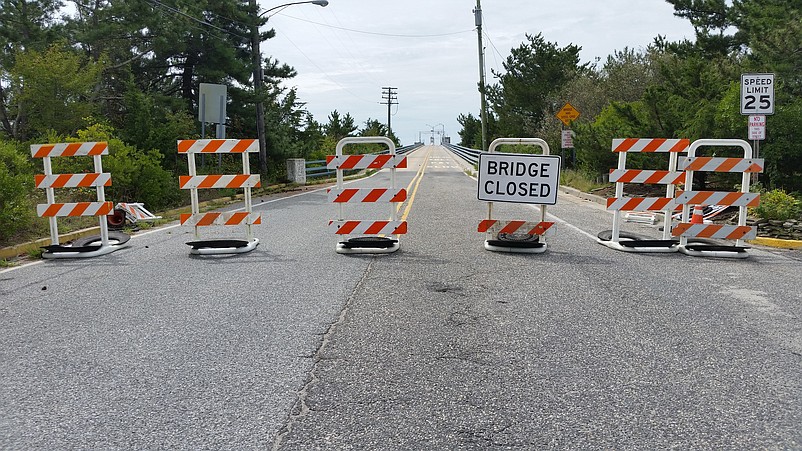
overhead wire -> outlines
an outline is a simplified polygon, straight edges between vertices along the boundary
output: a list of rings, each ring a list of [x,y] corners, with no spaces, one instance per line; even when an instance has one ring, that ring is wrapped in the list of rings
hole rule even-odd
[[[182,16],[196,22],[209,27],[230,35],[238,37],[244,39],[249,39],[249,37],[241,35],[225,29],[219,27],[205,20],[197,18],[189,14],[184,12],[165,4],[158,0],[146,0],[155,6],[163,8],[169,11]]]
[[[398,34],[374,32],[354,29],[331,25],[325,24],[304,19],[290,15],[286,14],[282,16],[294,19],[299,21],[311,23],[322,26],[356,33],[388,37],[409,38],[426,38],[450,36],[472,32],[474,30],[466,30],[454,32],[439,34],[412,35],[404,34]]]
[[[330,81],[357,99],[367,103],[374,103],[372,101],[365,99],[349,90],[349,89],[339,83],[329,74],[316,63],[298,46],[287,36],[284,34],[280,35],[285,39],[302,55],[323,74]]]

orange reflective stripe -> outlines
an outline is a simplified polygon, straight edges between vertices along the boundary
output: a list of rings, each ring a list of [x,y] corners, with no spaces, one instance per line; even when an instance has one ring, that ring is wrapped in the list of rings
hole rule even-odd
[[[49,145],[45,145],[41,146],[34,156],[37,158],[43,158],[48,156],[52,152],[55,147],[55,145],[47,144]]]
[[[384,228],[385,227],[389,224],[389,221],[375,221],[371,226],[366,229],[365,234],[367,235],[371,235],[380,234]]]
[[[363,200],[363,202],[369,203],[376,202],[389,190],[385,189],[372,189],[368,194]]]
[[[407,225],[407,221],[404,221],[394,230],[392,234],[397,234],[399,235],[408,233]]]
[[[198,189],[206,189],[211,188],[223,177],[220,175],[206,175],[203,179],[198,185]]]

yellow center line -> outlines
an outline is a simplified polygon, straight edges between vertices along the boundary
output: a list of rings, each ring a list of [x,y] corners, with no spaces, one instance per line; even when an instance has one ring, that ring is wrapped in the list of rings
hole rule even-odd
[[[430,148],[425,157],[424,161],[418,171],[416,175],[410,183],[407,189],[409,193],[409,189],[414,182],[415,186],[408,200],[406,207],[403,214],[400,219],[405,222],[410,212],[415,199],[416,194],[421,182],[430,158],[430,156],[432,149]],[[403,204],[398,207],[399,211]]]

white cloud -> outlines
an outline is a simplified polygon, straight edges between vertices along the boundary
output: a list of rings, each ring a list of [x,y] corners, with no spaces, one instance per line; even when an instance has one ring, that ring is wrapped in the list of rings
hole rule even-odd
[[[330,111],[349,112],[360,124],[369,118],[386,121],[387,107],[380,104],[382,86],[397,86],[400,105],[392,120],[393,128],[405,144],[415,141],[428,124],[444,123],[446,132],[456,141],[459,128],[456,119],[459,114],[479,112],[477,38],[474,28],[474,0],[331,0],[327,8],[310,5],[295,5],[270,18],[269,26],[276,28],[277,37],[262,44],[263,53],[295,67],[300,75],[287,84],[298,87],[299,96],[318,121],[325,122]],[[485,0],[482,5],[485,21],[488,77],[491,69],[499,70],[510,49],[522,44],[525,34],[543,33],[546,40],[565,46],[572,43],[582,47],[582,61],[601,59],[625,47],[640,49],[650,44],[657,35],[665,35],[670,41],[693,37],[692,29],[686,21],[674,17],[671,5],[663,0],[577,0],[560,2],[536,0]],[[260,0],[264,9],[276,5]],[[385,35],[423,36],[442,35],[434,37],[402,37]]]

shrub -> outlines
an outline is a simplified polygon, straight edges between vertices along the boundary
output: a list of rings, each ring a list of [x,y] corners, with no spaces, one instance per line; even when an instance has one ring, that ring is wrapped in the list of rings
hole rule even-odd
[[[113,136],[111,128],[100,124],[96,124],[78,132],[79,141],[108,141],[110,154],[103,161],[104,172],[112,173],[112,185],[107,191],[107,199],[114,202],[143,202],[149,210],[156,210],[177,204],[181,198],[177,178],[170,172],[161,167],[162,155],[158,150],[141,150],[133,146],[128,145]]]
[[[754,209],[755,214],[762,218],[770,220],[782,220],[795,219],[799,217],[802,210],[802,203],[783,190],[775,189],[762,194],[760,205]]]
[[[0,243],[5,243],[12,237],[27,229],[30,225],[34,214],[34,208],[28,194],[33,190],[33,169],[27,158],[13,143],[0,141]]]

